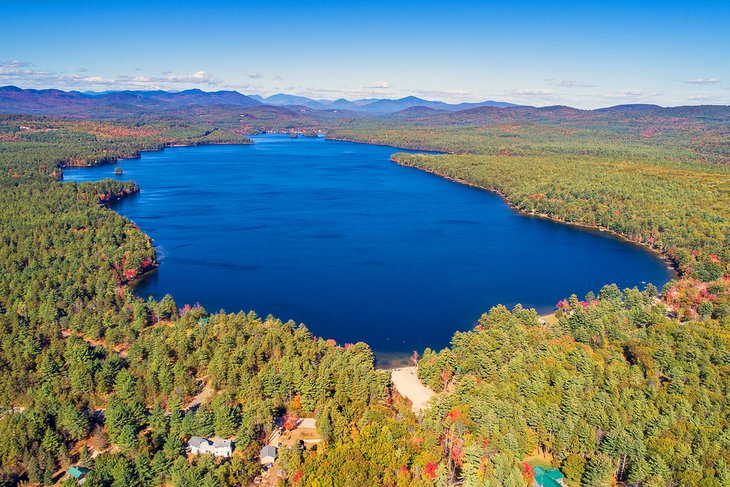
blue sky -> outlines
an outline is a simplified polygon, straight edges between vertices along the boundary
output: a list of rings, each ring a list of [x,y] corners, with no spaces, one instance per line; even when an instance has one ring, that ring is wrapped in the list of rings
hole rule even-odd
[[[454,102],[492,99],[537,105],[565,104],[588,108],[624,103],[651,102],[666,105],[714,103],[730,104],[730,1],[626,1],[420,2],[227,2],[153,2],[12,1],[0,0],[0,85],[12,84],[23,87],[92,90],[125,89],[233,89],[249,94],[291,93],[320,98],[399,97],[409,95]]]

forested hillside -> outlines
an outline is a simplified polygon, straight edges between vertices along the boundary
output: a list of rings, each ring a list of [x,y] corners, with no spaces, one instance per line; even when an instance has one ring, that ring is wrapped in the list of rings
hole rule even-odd
[[[730,406],[726,400],[730,383],[730,254],[728,140],[724,126],[686,117],[680,128],[646,137],[632,122],[588,128],[550,123],[462,126],[411,123],[339,121],[333,136],[454,152],[435,156],[396,155],[395,161],[499,191],[522,210],[572,222],[601,226],[658,249],[674,261],[683,278],[661,290],[606,287],[582,299],[571,295],[558,305],[556,322],[541,320],[533,310],[495,308],[471,331],[455,335],[450,348],[422,353],[418,376],[438,393],[431,409],[417,417],[391,387],[387,374],[374,368],[374,355],[366,344],[342,345],[312,336],[305,326],[248,313],[218,314],[166,298],[156,302],[135,297],[128,283],[156,264],[150,237],[103,204],[138,190],[135,184],[112,181],[78,184],[60,182],[63,165],[110,162],[168,145],[210,143],[249,143],[239,129],[288,128],[296,119],[277,120],[277,111],[267,112],[265,123],[250,119],[213,121],[209,119],[160,119],[130,123],[9,116],[0,117],[0,408],[0,478],[3,484],[54,484],[71,464],[93,468],[84,485],[248,485],[260,471],[258,452],[277,422],[290,417],[315,417],[321,442],[313,449],[284,448],[280,451],[281,485],[341,486],[529,485],[535,458],[561,468],[570,485],[721,486],[730,483]],[[231,459],[186,458],[184,447],[191,435],[235,437],[235,452]],[[317,127],[335,126],[323,116]]]
[[[451,468],[461,467],[463,477],[477,479],[464,485],[485,485],[484,481],[496,475],[508,482],[524,458],[535,455],[550,459],[574,485],[611,485],[615,477],[629,485],[725,485],[730,482],[727,390],[730,341],[727,318],[724,325],[713,322],[681,322],[666,317],[665,307],[654,300],[653,291],[621,290],[609,285],[587,306],[574,299],[556,325],[539,322],[534,312],[498,307],[484,315],[474,331],[455,334],[451,347],[438,353],[427,350],[419,364],[419,376],[436,390],[447,391],[439,396],[424,423],[440,426],[452,441]],[[500,471],[506,463],[511,470]]]

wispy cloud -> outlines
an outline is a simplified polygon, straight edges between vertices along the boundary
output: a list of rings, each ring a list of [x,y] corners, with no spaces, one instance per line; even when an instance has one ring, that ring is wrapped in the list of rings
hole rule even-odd
[[[726,97],[721,94],[707,94],[703,95],[691,95],[687,97],[687,100],[691,102],[700,102],[706,104],[726,104],[730,103],[730,98]]]
[[[423,98],[440,101],[451,102],[482,101],[476,99],[475,95],[465,90],[435,90],[413,89],[407,93]]]
[[[660,99],[662,95],[661,93],[648,93],[640,89],[626,89],[607,94],[600,94],[595,96],[595,100],[603,100],[607,103],[623,103],[650,102],[655,101]]]
[[[162,77],[155,77],[151,78],[154,82],[171,83],[189,83],[198,84],[217,85],[221,83],[221,81],[203,70],[200,70],[188,75],[176,75],[170,72],[165,72]]]
[[[42,82],[49,79],[51,77],[51,73],[33,68],[33,64],[25,61],[11,60],[0,62],[0,82],[7,83],[19,83],[27,80],[31,82]]]
[[[512,91],[512,94],[516,95],[527,96],[547,96],[555,94],[554,90],[543,88],[530,88],[528,89],[517,89]]]
[[[391,87],[390,83],[387,81],[381,80],[380,80],[372,82],[365,88],[376,89],[387,89]]]
[[[564,80],[558,81],[553,78],[549,78],[545,81],[552,86],[556,86],[566,88],[593,88],[597,86],[597,85],[589,83],[572,80]]]
[[[713,85],[718,83],[721,81],[719,78],[713,77],[711,78],[697,78],[683,81],[687,84],[704,85]]]
[[[259,79],[263,77],[263,75],[257,72],[253,72],[251,73],[247,73],[246,76],[247,77],[251,79]]]
[[[32,63],[26,61],[14,60],[7,60],[9,61],[4,61],[0,62],[0,68],[12,69],[13,68],[19,68],[32,66]]]
[[[11,60],[0,62],[0,84],[16,84],[46,88],[53,87],[67,89],[92,89],[96,86],[100,87],[122,89],[134,89],[138,88],[159,89],[171,88],[177,85],[194,85],[217,86],[223,81],[201,69],[191,74],[177,74],[167,71],[158,76],[130,75],[121,75],[114,77],[107,77],[91,73],[86,69],[81,68],[75,72],[54,72],[35,68],[33,64],[26,61]]]
[[[617,92],[616,94],[617,96],[628,97],[637,97],[645,95],[645,93],[643,90],[635,89],[630,89],[628,90],[622,90]]]

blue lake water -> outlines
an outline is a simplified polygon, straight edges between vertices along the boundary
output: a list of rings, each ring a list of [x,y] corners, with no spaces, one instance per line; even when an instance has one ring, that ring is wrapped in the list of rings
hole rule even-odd
[[[558,300],[574,292],[581,297],[589,290],[597,291],[603,284],[614,282],[623,288],[651,282],[659,287],[672,276],[665,263],[643,248],[602,233],[517,214],[495,194],[454,183],[415,169],[401,167],[389,161],[390,154],[401,150],[390,147],[274,135],[256,136],[254,146],[219,145],[168,149],[117,163],[125,172],[121,179],[132,179],[140,185],[142,192],[115,204],[113,208],[137,223],[157,245],[160,268],[145,278],[136,289],[139,295],[160,298],[169,292],[179,305],[200,303],[209,311],[253,311],[305,323],[314,334],[342,342],[366,341],[377,352],[406,352],[446,346],[455,330],[469,329],[482,313],[499,302],[511,307],[517,303],[549,312]],[[64,170],[65,181],[90,181],[114,176],[114,165]]]

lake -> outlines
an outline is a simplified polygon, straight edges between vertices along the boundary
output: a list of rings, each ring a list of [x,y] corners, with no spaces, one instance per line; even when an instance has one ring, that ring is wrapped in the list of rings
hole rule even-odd
[[[86,181],[117,177],[137,181],[142,191],[112,206],[153,238],[158,250],[159,269],[145,277],[136,288],[139,295],[160,298],[169,292],[179,305],[200,303],[209,311],[254,311],[304,323],[314,334],[343,343],[365,341],[377,352],[405,352],[446,346],[455,331],[469,329],[484,311],[499,303],[512,307],[517,303],[548,313],[558,300],[575,292],[579,296],[613,281],[623,288],[653,283],[660,287],[673,275],[664,262],[646,249],[600,232],[517,214],[496,194],[451,182],[416,169],[401,167],[388,160],[391,154],[402,150],[390,147],[280,135],[253,136],[254,145],[223,145],[171,148],[118,162],[125,174],[115,177],[113,165],[64,170],[65,181]]]

